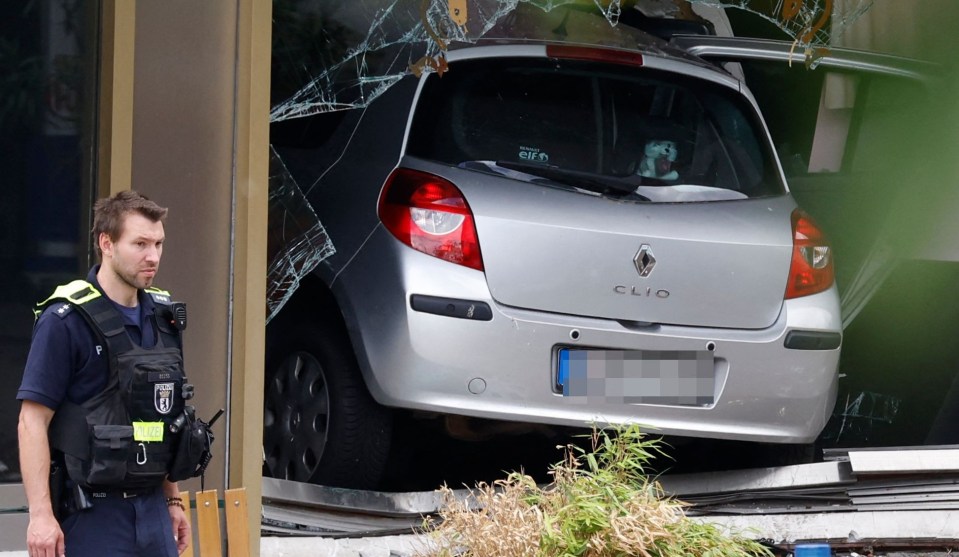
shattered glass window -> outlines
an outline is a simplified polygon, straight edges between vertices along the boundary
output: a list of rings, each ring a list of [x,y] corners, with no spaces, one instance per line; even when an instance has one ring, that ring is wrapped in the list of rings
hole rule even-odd
[[[474,43],[482,39],[534,37],[573,42],[590,41],[601,43],[612,41],[617,27],[644,28],[652,33],[712,31],[729,26],[723,8],[746,11],[771,23],[797,42],[798,49],[826,45],[869,8],[873,0],[696,0],[690,3],[661,0],[386,0],[347,4],[328,0],[277,0],[274,4],[274,31],[272,103],[271,120],[278,121],[320,112],[365,106],[408,72],[444,71],[441,53],[454,43]]]
[[[692,0],[709,5],[717,5],[726,8],[744,11],[764,19],[794,40],[799,48],[827,47],[835,42],[845,31],[848,27],[871,8],[874,0]]]
[[[267,321],[271,319],[297,289],[300,280],[315,268],[318,263],[335,252],[334,248],[311,206],[275,151],[271,149],[268,248],[269,253],[267,291]]]

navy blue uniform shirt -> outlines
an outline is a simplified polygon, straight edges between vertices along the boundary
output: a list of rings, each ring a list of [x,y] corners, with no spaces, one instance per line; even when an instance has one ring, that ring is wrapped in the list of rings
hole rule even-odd
[[[76,308],[66,303],[57,302],[48,307],[41,315],[35,324],[32,341],[17,399],[34,401],[56,411],[64,400],[80,404],[102,391],[109,376],[109,361],[104,343]],[[138,293],[138,308],[131,311],[118,305],[132,340],[144,348],[151,348],[155,345],[157,332],[153,329],[155,306],[151,297],[140,289]],[[105,296],[96,278],[98,264],[90,270],[86,280]],[[132,317],[139,312],[139,323]]]

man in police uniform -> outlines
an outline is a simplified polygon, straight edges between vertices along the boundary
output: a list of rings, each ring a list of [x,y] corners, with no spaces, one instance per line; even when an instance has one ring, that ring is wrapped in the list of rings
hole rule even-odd
[[[61,557],[69,548],[69,556],[107,556],[174,557],[184,550],[191,533],[177,484],[164,478],[153,487],[129,491],[120,490],[89,493],[91,506],[63,517],[61,524],[55,517],[49,481],[52,433],[47,434],[56,412],[69,404],[81,404],[104,390],[111,370],[105,344],[77,308],[65,303],[53,303],[38,318],[18,398],[22,403],[19,421],[19,445],[22,475],[29,506],[28,547],[29,557]],[[92,268],[86,280],[117,307],[128,335],[139,348],[150,348],[157,344],[156,304],[144,290],[152,285],[161,257],[164,238],[163,220],[168,210],[131,190],[98,201],[94,208],[93,242],[102,263]]]

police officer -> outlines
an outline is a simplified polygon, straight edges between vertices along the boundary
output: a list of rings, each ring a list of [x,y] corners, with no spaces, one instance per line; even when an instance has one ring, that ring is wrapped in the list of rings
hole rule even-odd
[[[192,532],[177,485],[162,475],[128,489],[127,479],[107,488],[84,486],[71,473],[66,485],[74,491],[63,495],[68,502],[73,500],[73,512],[61,514],[51,500],[51,455],[55,469],[58,451],[50,447],[55,436],[50,426],[58,412],[65,416],[65,408],[78,408],[106,390],[113,371],[105,341],[76,303],[52,303],[38,316],[18,398],[22,402],[18,428],[21,469],[29,508],[27,543],[30,557],[61,557],[68,549],[70,557],[105,556],[174,557],[184,550]],[[101,263],[93,267],[87,277],[92,296],[110,301],[137,351],[161,345],[157,317],[158,305],[149,292],[158,269],[164,241],[163,221],[168,210],[132,190],[99,200],[94,207],[93,241]],[[165,397],[156,409],[166,411],[170,410],[169,389],[155,389]],[[132,447],[159,446],[163,443],[139,442]],[[138,461],[147,457],[136,452]]]

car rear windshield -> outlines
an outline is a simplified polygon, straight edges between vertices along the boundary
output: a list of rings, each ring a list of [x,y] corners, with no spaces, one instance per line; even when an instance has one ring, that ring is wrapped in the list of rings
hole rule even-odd
[[[737,91],[689,76],[641,67],[539,58],[500,58],[458,61],[443,76],[429,75],[419,98],[406,150],[409,155],[526,181],[655,202],[717,201],[781,195],[784,191],[770,147],[754,110]]]

